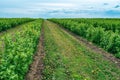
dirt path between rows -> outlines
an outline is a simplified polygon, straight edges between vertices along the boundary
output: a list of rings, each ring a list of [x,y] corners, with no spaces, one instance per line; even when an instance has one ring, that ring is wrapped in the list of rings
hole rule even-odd
[[[43,65],[44,51],[43,43],[44,41],[44,23],[43,23],[41,31],[41,37],[40,35],[39,43],[37,47],[37,51],[35,55],[34,56],[33,62],[30,66],[29,70],[26,76],[25,80],[41,80],[42,78],[42,71],[44,67]]]
[[[60,26],[61,29],[63,29],[63,31],[67,32],[71,35],[73,36],[78,40],[79,40],[80,43],[84,43],[82,44],[84,45],[89,49],[96,53],[98,53],[102,55],[103,55],[104,58],[111,61],[117,65],[119,68],[120,66],[120,59],[117,58],[113,55],[107,52],[101,48],[100,48],[97,46],[93,44],[85,39],[83,39],[83,38],[79,36],[64,28]],[[59,26],[58,23],[57,25]]]
[[[33,62],[30,66],[30,68],[26,76],[25,80],[41,80],[42,78],[42,70],[44,69],[43,60],[43,59],[45,55],[43,44],[44,40],[44,26],[45,22],[44,22],[42,27],[41,34],[38,46],[37,50],[38,49],[36,54],[34,56]],[[68,33],[74,37],[81,43],[86,46],[89,50],[91,50],[96,53],[98,53],[102,55],[103,55],[104,58],[108,60],[113,62],[114,63],[119,67],[120,67],[120,59],[115,58],[112,54],[108,53],[102,49],[96,46],[90,42],[77,35],[62,27],[60,27],[63,31]]]

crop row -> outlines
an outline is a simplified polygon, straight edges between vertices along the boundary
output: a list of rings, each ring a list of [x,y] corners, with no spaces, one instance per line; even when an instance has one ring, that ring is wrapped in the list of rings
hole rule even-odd
[[[40,19],[41,20],[37,20],[27,24],[28,25],[23,26],[24,29],[22,31],[18,32],[15,33],[14,36],[8,35],[4,37],[4,52],[2,54],[2,58],[0,62],[0,80],[24,80],[25,74],[27,73],[29,65],[30,65],[32,61],[33,55],[35,53],[37,45],[39,40],[41,29],[42,20]]]
[[[77,18],[79,19],[70,19],[70,20],[80,23],[85,23],[89,25],[91,25],[95,27],[101,27],[105,29],[106,30],[112,30],[114,32],[119,32],[120,34],[120,19],[87,19],[83,18],[85,19],[81,19]]]
[[[0,21],[0,32],[3,31],[7,30],[8,29],[16,26],[26,22],[33,21],[35,19],[27,18],[1,18]]]
[[[65,28],[66,28],[76,34],[84,38],[85,38],[90,41],[96,44],[104,49],[109,52],[113,54],[117,57],[120,58],[120,36],[118,32],[114,32],[110,30],[107,30],[107,31],[103,28],[101,26],[95,27],[92,25],[91,25],[84,23],[80,23],[67,19],[51,19],[51,21],[52,21],[59,24],[60,25]]]

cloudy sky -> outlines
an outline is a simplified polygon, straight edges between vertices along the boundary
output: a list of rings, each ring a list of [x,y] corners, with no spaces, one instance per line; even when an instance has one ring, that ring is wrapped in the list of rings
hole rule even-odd
[[[0,17],[37,17],[48,18],[52,18],[59,17],[57,18],[70,17],[80,17],[84,18],[88,17],[89,18],[102,17],[107,18],[105,17],[120,18],[120,0],[0,0]]]

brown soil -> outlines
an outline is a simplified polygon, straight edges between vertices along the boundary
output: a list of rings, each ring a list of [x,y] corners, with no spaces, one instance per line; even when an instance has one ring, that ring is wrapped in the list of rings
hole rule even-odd
[[[44,28],[42,25],[41,35],[38,46],[37,50],[38,49],[36,54],[34,56],[33,62],[30,66],[30,68],[27,74],[25,79],[28,80],[41,80],[42,78],[42,71],[44,67],[43,63],[43,59],[45,55],[44,52],[43,41],[44,43]],[[72,35],[73,36],[78,40],[79,40],[79,42],[84,44],[87,48],[95,52],[95,53],[99,53],[99,54],[103,55],[104,58],[111,61],[117,65],[119,68],[120,66],[120,59],[115,58],[113,55],[105,51],[97,46],[96,46],[90,42],[77,35],[62,27],[63,31],[65,31]]]
[[[45,54],[44,53],[44,49],[43,45],[44,39],[44,26],[42,25],[41,35],[39,41],[39,43],[37,47],[37,51],[35,55],[34,56],[33,62],[30,66],[29,70],[26,76],[25,80],[41,80],[42,78],[42,71],[44,67],[43,64],[43,59]]]
[[[120,66],[120,59],[116,58],[115,56],[110,53],[107,52],[101,48],[100,48],[94,44],[93,44],[85,39],[84,39],[81,37],[77,35],[66,29],[62,27],[61,26],[62,29],[70,34],[80,41],[80,43],[82,43],[89,49],[96,53],[98,53],[102,55],[103,55],[104,58],[111,61],[117,65],[119,68]],[[59,25],[58,24],[58,26],[59,26]]]

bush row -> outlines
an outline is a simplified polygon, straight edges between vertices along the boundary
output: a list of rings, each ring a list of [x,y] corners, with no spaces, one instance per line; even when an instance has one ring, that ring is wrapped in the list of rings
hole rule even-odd
[[[4,18],[6,19],[2,18],[4,19],[0,19],[0,32],[3,31],[7,30],[8,29],[16,26],[33,20],[35,19],[27,18]]]
[[[100,26],[106,30],[112,30],[114,32],[119,32],[120,34],[120,19],[81,19],[77,18],[79,19],[72,19],[70,20],[75,21],[81,23],[85,23],[91,25],[93,25],[95,27],[99,27]]]
[[[111,30],[106,31],[104,28],[100,27],[95,27],[92,25],[91,25],[84,23],[80,23],[67,19],[68,20],[64,19],[60,20],[62,19],[52,19],[50,20],[56,23],[57,23],[63,27],[68,29],[78,35],[85,38],[90,41],[96,44],[107,51],[113,54],[117,57],[120,58],[120,37],[119,33],[111,31]]]
[[[14,36],[9,35],[5,36],[4,41],[4,45],[5,45],[4,49],[5,49],[4,53],[3,53],[0,65],[0,80],[24,80],[25,74],[27,73],[29,65],[30,65],[32,61],[33,55],[35,53],[38,42],[40,35],[42,20],[38,20],[27,24],[28,25],[22,26],[25,28],[20,32],[16,32],[14,35]]]

